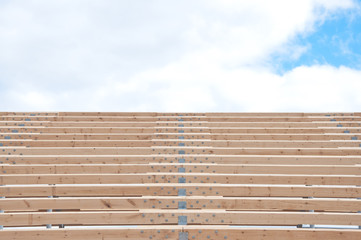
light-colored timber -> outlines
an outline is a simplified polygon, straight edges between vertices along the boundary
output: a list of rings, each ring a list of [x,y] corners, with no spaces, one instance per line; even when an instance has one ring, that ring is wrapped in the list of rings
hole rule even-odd
[[[323,238],[333,240],[345,239],[350,240],[360,240],[360,230],[330,229],[297,229],[281,228],[277,229],[261,228],[239,228],[215,225],[210,227],[200,226],[173,226],[161,225],[156,228],[151,226],[131,227],[123,227],[114,229],[99,228],[95,229],[83,228],[78,229],[30,230],[17,229],[15,230],[6,230],[2,232],[3,239],[34,240],[45,240],[52,239],[56,240],[65,239],[111,240],[119,239],[121,240],[130,239],[167,239],[178,240],[180,236],[188,236],[189,239],[229,239],[236,240],[251,239],[274,240],[307,239],[318,239]]]
[[[0,112],[0,227],[0,239],[85,239],[89,240],[142,239],[177,239],[181,240],[234,239],[361,239],[361,121],[361,113],[174,113],[152,112]]]
[[[38,185],[40,186],[28,185],[0,186],[0,195],[7,197],[36,197],[59,196],[69,197],[74,196],[177,196],[180,189],[184,189],[187,196],[213,196],[236,197],[309,197],[309,196],[321,198],[358,198],[361,194],[361,187],[353,186],[318,186],[284,185],[262,185],[236,184],[187,183],[185,184],[159,184],[110,184],[81,185],[69,184],[65,185],[61,184],[57,185]]]
[[[36,211],[49,209],[78,210],[130,210],[149,209],[153,208],[160,209],[177,209],[179,201],[187,201],[187,209],[213,209],[240,210],[250,210],[254,209],[265,210],[286,210],[299,211],[303,210],[336,211],[346,211],[355,212],[359,211],[360,200],[354,199],[345,199],[341,198],[337,199],[329,198],[312,199],[296,198],[289,198],[237,197],[198,196],[159,196],[155,197],[147,196],[142,197],[77,197],[55,198],[24,198],[0,199],[0,204],[3,210],[10,211]]]
[[[3,174],[0,178],[0,185],[13,185],[36,184],[125,184],[164,183],[180,183],[178,179],[183,178],[188,183],[206,183],[208,182],[222,184],[235,184],[239,183],[248,184],[281,184],[285,185],[289,184],[294,185],[357,185],[361,184],[361,175],[357,176],[351,175],[304,175],[272,174],[218,174],[196,173],[157,173],[135,174],[136,173],[119,174]]]
[[[267,174],[271,172],[275,174],[328,175],[361,175],[361,165],[292,165],[253,164],[217,164],[213,163],[207,165],[199,163],[170,163],[138,164],[92,164],[29,164],[19,165],[21,164],[4,165],[0,167],[0,171],[5,174],[87,174],[85,173],[93,174],[100,173],[104,174],[137,173],[142,173],[161,172],[165,173],[174,172],[178,172],[180,168],[186,168],[188,173],[215,173],[238,174]]]
[[[214,210],[203,209],[201,210],[158,210],[120,211],[103,211],[91,212],[87,211],[77,212],[55,212],[51,214],[38,212],[39,213],[5,213],[0,215],[0,222],[5,226],[32,226],[43,225],[48,223],[53,224],[65,224],[102,225],[114,225],[118,224],[127,225],[145,224],[149,225],[170,224],[174,225],[178,223],[178,216],[186,216],[190,223],[201,225],[215,224],[220,225],[238,224],[245,225],[277,225],[314,224],[334,224],[336,218],[340,225],[361,225],[361,213],[332,213],[288,212],[282,212],[236,211]]]

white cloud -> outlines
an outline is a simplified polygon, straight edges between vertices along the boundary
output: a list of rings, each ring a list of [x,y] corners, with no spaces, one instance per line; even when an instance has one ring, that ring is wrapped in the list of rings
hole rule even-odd
[[[311,47],[294,45],[292,40],[299,35],[307,35],[316,29],[326,18],[339,11],[356,8],[356,1],[307,0],[297,1],[276,0],[272,1],[260,0],[245,1],[227,0],[175,1],[96,1],[68,1],[59,2],[39,1],[10,1],[0,4],[0,100],[6,103],[1,110],[25,110],[164,111],[305,111],[360,110],[361,101],[356,93],[361,72],[344,67],[321,66],[299,67],[281,75],[276,74],[271,55],[277,53],[286,59],[295,60]]]

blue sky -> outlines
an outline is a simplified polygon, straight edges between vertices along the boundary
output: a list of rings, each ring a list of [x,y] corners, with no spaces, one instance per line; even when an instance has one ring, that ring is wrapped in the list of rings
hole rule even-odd
[[[245,1],[231,0],[213,0],[183,1],[167,0],[109,1],[91,0],[35,1],[16,0],[0,2],[0,111],[306,111],[361,111],[361,2],[354,0],[276,0],[272,1],[260,0]]]
[[[300,58],[293,61],[282,61],[281,70],[284,71],[288,71],[295,67],[304,65],[311,66],[315,64],[328,64],[336,67],[345,66],[355,69],[361,70],[361,18],[358,11],[354,9],[351,9],[346,11],[333,15],[326,20],[316,28],[314,32],[306,36],[299,36],[294,40],[297,44],[305,46],[309,48]]]

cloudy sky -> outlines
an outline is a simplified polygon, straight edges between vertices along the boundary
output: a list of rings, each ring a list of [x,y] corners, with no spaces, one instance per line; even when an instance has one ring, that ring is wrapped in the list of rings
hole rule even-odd
[[[361,111],[361,1],[352,0],[134,0],[0,0],[0,111],[308,111]]]

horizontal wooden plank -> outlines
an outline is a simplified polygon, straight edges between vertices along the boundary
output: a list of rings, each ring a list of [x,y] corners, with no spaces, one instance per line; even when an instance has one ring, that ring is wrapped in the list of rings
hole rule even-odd
[[[5,126],[14,126],[37,127],[41,126],[46,127],[169,127],[179,127],[179,125],[186,127],[219,127],[223,128],[230,127],[278,127],[287,128],[294,127],[298,128],[311,127],[339,127],[343,128],[350,127],[360,127],[360,121],[342,121],[342,124],[334,121],[306,122],[235,122],[209,122],[201,120],[199,121],[165,121],[139,122],[135,121],[119,122],[115,122],[77,121],[0,121],[0,126],[4,127]]]
[[[333,127],[329,127],[287,128],[275,127],[271,128],[259,127],[230,127],[226,128],[194,127],[110,127],[51,127],[37,126],[33,127],[31,126],[27,127],[21,126],[0,126],[0,133],[9,133],[14,132],[23,134],[24,133],[105,133],[109,134],[116,133],[177,133],[181,130],[185,133],[203,133],[216,134],[247,133],[258,134],[263,133],[276,134],[274,133],[283,134],[314,134],[339,133],[343,133],[347,130],[351,134],[360,132],[361,127],[351,127],[347,128]]]
[[[244,184],[281,184],[304,185],[361,185],[361,175],[356,176],[352,175],[305,175],[269,174],[224,174],[190,173],[148,173],[144,174],[141,173],[137,174],[6,174],[0,176],[0,185],[27,184],[122,184],[155,183],[178,183],[181,179],[188,183],[208,183],[231,184],[243,183]]]
[[[237,197],[304,197],[327,198],[356,198],[361,196],[361,187],[343,186],[297,186],[261,185],[233,184],[212,184],[208,183],[200,184],[189,183],[183,184],[173,184],[163,183],[161,184],[143,184],[93,185],[57,185],[53,186],[49,185],[35,186],[0,186],[0,196],[11,197],[42,197],[55,196],[72,197],[101,196],[103,197],[110,196],[178,196],[179,189],[184,189],[186,196],[214,196]]]
[[[2,121],[25,121],[25,119],[32,121],[140,121],[144,122],[157,121],[177,121],[180,119],[184,121],[197,121],[220,122],[289,122],[302,122],[325,121],[331,121],[332,119],[336,121],[359,121],[361,118],[360,116],[340,116],[309,116],[305,117],[295,116],[229,116],[225,115],[219,116],[205,116],[201,114],[190,116],[169,116],[165,115],[151,116],[133,116],[135,115],[127,116],[45,116],[39,115],[31,116],[17,115],[1,116],[0,119]]]
[[[143,239],[167,239],[178,240],[181,232],[188,233],[188,239],[206,240],[211,239],[222,239],[241,240],[245,239],[254,240],[277,240],[304,239],[317,240],[322,238],[330,240],[337,240],[341,239],[354,240],[359,240],[361,237],[361,231],[353,229],[303,229],[281,228],[274,229],[266,228],[242,228],[222,226],[174,226],[154,225],[152,226],[145,226],[114,228],[110,229],[104,228],[99,228],[94,229],[90,228],[70,229],[29,229],[11,229],[0,231],[0,238],[12,240],[49,240],[47,239],[58,240],[63,239],[82,240],[86,239],[88,240]]]
[[[20,140],[8,139],[6,140],[0,140],[3,146],[15,146],[38,147],[141,147],[164,146],[179,146],[180,144],[185,146],[223,147],[245,147],[268,148],[327,148],[350,147],[360,147],[361,141],[350,140],[346,141],[345,140],[325,141],[290,141],[250,140],[203,140],[205,139],[197,140],[182,139],[170,140],[156,140],[158,139],[150,140],[34,140]]]
[[[291,141],[302,140],[316,141],[331,140],[351,140],[352,138],[361,139],[361,134],[357,133],[323,134],[248,134],[250,133],[242,134],[218,134],[190,133],[137,133],[121,134],[123,133],[109,134],[75,133],[57,133],[59,134],[51,133],[14,133],[0,133],[0,138],[17,139],[47,140],[132,140],[175,139],[183,138],[186,139],[198,139],[221,140],[275,140],[273,141],[282,140],[287,140]]]
[[[273,116],[297,116],[301,117],[316,116],[324,116],[328,115],[333,116],[352,116],[357,115],[357,112],[315,112],[313,113],[307,112],[252,112],[59,112],[59,116],[115,116],[132,115],[136,114],[141,115],[145,115],[154,114],[158,116],[166,116],[164,115],[173,116],[180,116],[178,115],[187,116],[194,115],[215,116]]]
[[[269,212],[247,211],[199,210],[163,210],[158,209],[154,210],[124,211],[77,212],[27,213],[6,213],[0,214],[0,225],[7,226],[32,226],[50,224],[64,224],[87,225],[113,225],[122,224],[128,225],[171,224],[178,225],[178,216],[186,216],[189,223],[194,224],[206,225],[210,224],[223,225],[235,224],[250,225],[289,225],[308,224],[341,225],[361,225],[361,213],[329,213],[307,212]]]
[[[317,155],[340,156],[354,155],[359,157],[361,154],[361,147],[353,148],[276,148],[224,148],[202,147],[167,147],[163,146],[159,147],[156,146],[151,148],[147,147],[57,147],[43,147],[45,148],[37,147],[30,148],[22,147],[2,147],[1,155],[141,155],[178,154],[182,155],[193,154],[204,154],[227,155]]]
[[[292,165],[253,164],[219,164],[175,163],[157,163],[153,164],[58,164],[54,164],[8,165],[4,165],[0,166],[0,172],[4,174],[55,174],[98,173],[128,173],[175,172],[183,171],[197,173],[219,173],[242,174],[289,174],[320,175],[361,175],[361,165],[357,166],[353,165]]]
[[[57,112],[0,112],[0,116],[31,116],[40,116],[38,115],[45,116],[56,116],[60,114]]]
[[[122,164],[129,163],[133,164],[138,163],[175,163],[182,159],[187,163],[206,163],[243,164],[279,164],[288,165],[292,164],[297,165],[350,165],[361,164],[361,156],[334,156],[304,155],[240,155],[236,156],[228,155],[187,155],[165,155],[161,154],[161,155],[110,155],[95,156],[97,155],[88,155],[84,156],[80,155],[58,155],[54,156],[44,155],[6,155],[0,156],[0,162],[7,164],[82,164],[86,163],[91,164]]]
[[[361,200],[336,198],[332,199],[314,199],[292,198],[244,198],[205,196],[177,197],[171,196],[165,197],[160,196],[152,197],[147,196],[145,197],[104,197],[80,198],[78,197],[64,198],[5,198],[0,200],[1,209],[7,211],[35,211],[51,209],[63,210],[123,210],[154,209],[178,209],[180,202],[186,202],[186,209],[215,209],[238,210],[276,210],[299,211],[304,210],[327,211],[347,211],[356,212],[360,210]]]
[[[54,114],[61,116],[127,116],[131,115],[132,116],[136,115],[137,116],[177,116],[181,115],[185,116],[194,115],[217,116],[271,116],[297,116],[301,117],[318,116],[352,116],[356,115],[360,116],[359,112],[0,112],[0,115],[29,115],[33,114],[37,115]]]
[[[275,140],[273,141],[282,140],[293,140],[291,141],[299,140],[326,140],[351,140],[353,137],[357,139],[361,139],[361,135],[358,133],[348,133],[334,134],[330,133],[324,134],[317,134],[311,133],[313,134],[212,134],[209,139],[216,140]],[[173,137],[172,134],[168,136]]]

